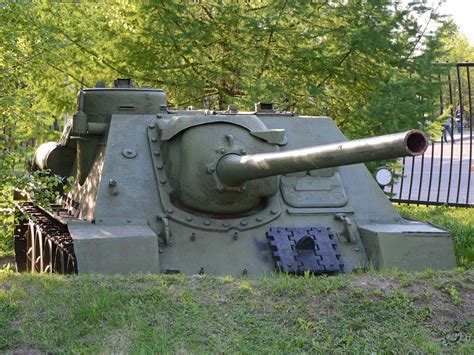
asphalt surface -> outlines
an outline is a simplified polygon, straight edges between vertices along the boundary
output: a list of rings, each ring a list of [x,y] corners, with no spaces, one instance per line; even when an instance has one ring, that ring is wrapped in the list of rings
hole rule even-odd
[[[452,204],[467,204],[474,205],[474,139],[469,129],[465,127],[462,136],[456,132],[454,136],[454,144],[448,134],[448,143],[443,143],[439,140],[430,145],[423,156],[404,158],[404,176],[397,181],[393,187],[394,199],[421,201]],[[391,188],[386,187],[386,191],[390,192]]]

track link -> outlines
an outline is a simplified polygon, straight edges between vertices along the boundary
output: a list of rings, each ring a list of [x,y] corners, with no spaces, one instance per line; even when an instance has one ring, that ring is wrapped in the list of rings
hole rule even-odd
[[[19,221],[15,229],[14,242],[17,271],[22,272],[56,273],[63,274],[77,274],[77,261],[74,252],[73,241],[68,231],[67,226],[54,218],[49,214],[39,207],[30,202],[20,202],[16,206]]]

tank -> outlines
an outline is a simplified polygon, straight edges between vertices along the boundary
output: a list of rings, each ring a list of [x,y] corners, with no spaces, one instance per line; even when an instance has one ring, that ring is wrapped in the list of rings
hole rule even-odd
[[[30,201],[18,201],[18,210],[29,217],[19,222],[14,236],[17,267],[19,271],[71,273],[170,273],[228,275],[258,277],[276,272],[325,274],[348,273],[373,267],[405,270],[442,269],[456,266],[450,231],[426,223],[402,219],[362,162],[423,154],[427,146],[427,136],[417,130],[377,137],[347,141],[330,117],[306,117],[287,112],[276,112],[270,104],[257,104],[254,112],[241,112],[231,105],[227,111],[168,109],[165,92],[147,87],[133,87],[129,79],[117,79],[113,88],[98,87],[81,89],[78,98],[78,111],[66,126],[59,142],[46,142],[38,148],[34,157],[34,166],[64,177],[74,176],[73,188],[50,210],[46,211]]]

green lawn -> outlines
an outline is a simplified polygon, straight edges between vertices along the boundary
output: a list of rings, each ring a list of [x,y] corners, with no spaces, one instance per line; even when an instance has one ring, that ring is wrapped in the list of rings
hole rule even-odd
[[[283,275],[255,280],[235,279],[230,277],[151,275],[117,276],[85,275],[70,277],[63,276],[16,274],[7,266],[0,273],[0,351],[37,352],[157,352],[190,353],[225,352],[256,353],[325,352],[435,352],[474,353],[474,270],[469,268],[473,261],[473,210],[438,207],[397,207],[404,216],[428,221],[452,229],[458,263],[466,267],[444,272],[402,273],[393,271],[329,277],[294,277]]]
[[[323,352],[334,350],[340,352],[437,352],[441,351],[473,353],[473,300],[474,288],[472,271],[457,270],[448,272],[346,275],[331,277],[293,277],[282,275],[258,280],[234,279],[227,277],[197,276],[193,277],[154,275],[117,276],[85,275],[76,277],[25,275],[3,272],[0,276],[0,351],[90,352],[159,352],[200,353],[215,352],[266,353]]]

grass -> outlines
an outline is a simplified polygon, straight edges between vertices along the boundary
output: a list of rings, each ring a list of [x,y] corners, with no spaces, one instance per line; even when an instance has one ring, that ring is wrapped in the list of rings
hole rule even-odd
[[[203,353],[212,352],[267,353],[312,352],[438,352],[443,351],[473,353],[474,347],[471,338],[474,334],[472,313],[473,271],[456,270],[448,272],[405,273],[350,275],[331,277],[293,277],[282,275],[258,280],[234,279],[229,277],[152,275],[118,276],[84,275],[79,277],[20,275],[5,271],[0,276],[0,351],[86,352],[158,352]]]
[[[458,265],[468,267],[474,263],[474,209],[446,207],[442,206],[437,207],[433,207],[406,205],[396,205],[397,211],[404,217],[416,220],[427,221],[434,224],[451,230],[453,237],[454,247]]]
[[[14,230],[14,222],[13,213],[9,210],[2,209],[0,205],[0,258],[4,256],[9,256],[13,255],[13,237],[12,237]]]
[[[428,221],[452,230],[456,254],[459,264],[466,267],[446,272],[407,273],[391,271],[329,277],[294,277],[283,275],[255,280],[227,277],[160,275],[108,276],[100,275],[82,275],[74,277],[47,275],[16,274],[6,266],[0,273],[0,352],[55,352],[94,353],[98,352],[191,353],[226,352],[250,353],[351,352],[431,352],[474,353],[474,282],[474,270],[468,268],[473,264],[474,224],[473,210],[433,207],[396,206],[403,216]],[[11,254],[11,248],[1,248],[4,258]]]

